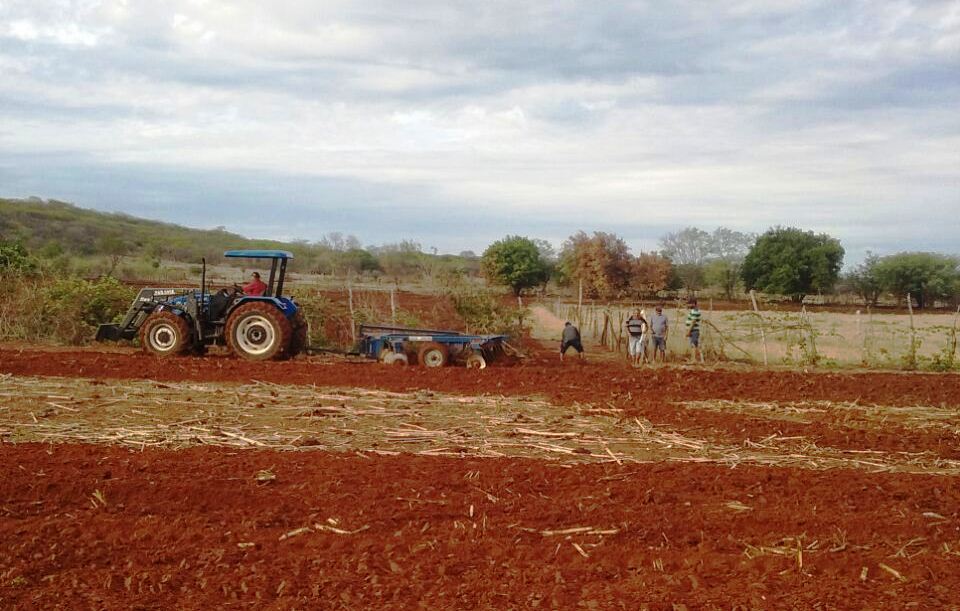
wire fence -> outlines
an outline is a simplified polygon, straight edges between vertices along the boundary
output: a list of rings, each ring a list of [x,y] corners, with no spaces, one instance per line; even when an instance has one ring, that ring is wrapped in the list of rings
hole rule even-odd
[[[779,365],[863,366],[876,368],[919,369],[950,371],[958,369],[958,323],[960,308],[954,313],[877,314],[869,309],[848,313],[800,311],[796,312],[753,310],[713,310],[711,302],[700,302],[702,317],[700,343],[704,361],[740,361],[758,364]],[[584,337],[613,351],[626,354],[627,346],[626,319],[641,306],[649,317],[653,312],[653,306],[583,305],[556,300],[543,303],[559,318],[576,322]],[[676,359],[690,356],[691,352],[686,335],[685,320],[689,309],[681,304],[665,304],[663,308],[669,323],[667,356]]]

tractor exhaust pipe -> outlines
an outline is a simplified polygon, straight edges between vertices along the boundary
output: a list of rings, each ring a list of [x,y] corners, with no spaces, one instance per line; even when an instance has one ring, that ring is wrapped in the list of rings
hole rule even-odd
[[[206,283],[205,279],[206,273],[206,262],[205,257],[201,259],[202,265],[201,288],[200,302],[197,309],[197,316],[198,320],[202,320],[204,316],[203,312],[204,312],[203,304],[204,302],[204,297],[206,293]]]

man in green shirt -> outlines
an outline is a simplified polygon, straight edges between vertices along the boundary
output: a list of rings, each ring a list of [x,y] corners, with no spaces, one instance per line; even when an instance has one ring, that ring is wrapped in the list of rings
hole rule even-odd
[[[686,317],[685,323],[687,330],[686,335],[689,340],[692,351],[694,362],[698,362],[702,361],[702,356],[699,345],[700,335],[701,313],[698,307],[696,299],[691,299],[689,302],[690,309]]]

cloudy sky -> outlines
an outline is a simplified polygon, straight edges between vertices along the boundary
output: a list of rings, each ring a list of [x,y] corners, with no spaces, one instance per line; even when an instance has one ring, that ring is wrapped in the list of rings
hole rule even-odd
[[[411,238],[442,251],[479,250],[508,232],[560,242],[576,229],[615,231],[637,251],[653,249],[660,235],[689,225],[761,231],[777,223],[828,232],[842,239],[851,262],[869,248],[882,253],[908,249],[960,252],[960,1],[775,0],[584,2],[156,0],[1,0],[0,5],[0,197],[38,196],[200,227],[219,226],[254,237],[315,239],[330,231],[352,233],[368,244]]]

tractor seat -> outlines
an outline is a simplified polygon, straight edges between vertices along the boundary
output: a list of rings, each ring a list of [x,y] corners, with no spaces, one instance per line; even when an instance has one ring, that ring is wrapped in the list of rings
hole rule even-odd
[[[233,301],[234,297],[230,292],[225,289],[222,289],[210,297],[209,304],[209,316],[210,320],[219,320],[229,305]]]

